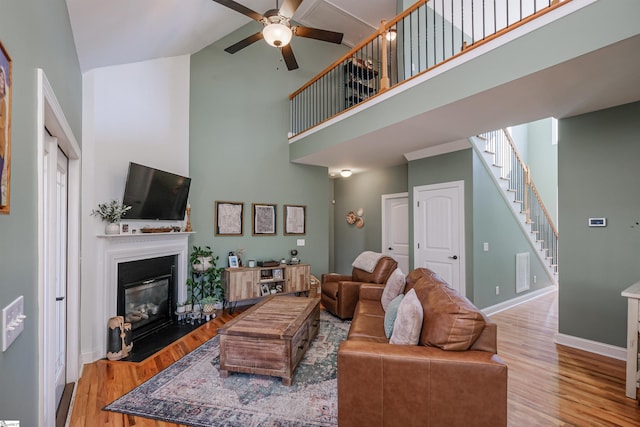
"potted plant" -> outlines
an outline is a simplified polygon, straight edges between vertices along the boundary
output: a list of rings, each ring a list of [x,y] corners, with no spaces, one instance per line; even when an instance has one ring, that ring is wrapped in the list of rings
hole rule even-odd
[[[208,270],[212,267],[214,263],[213,256],[213,251],[209,245],[203,248],[198,246],[193,246],[192,251],[190,255],[190,260],[193,270],[199,272],[204,272]]]
[[[118,223],[131,207],[123,204],[113,199],[111,202],[99,204],[97,209],[92,210],[91,215],[100,217],[101,220],[107,223],[105,230],[105,234],[120,234],[120,227]]]
[[[205,313],[212,313],[215,309],[215,305],[218,301],[215,297],[210,295],[205,297],[201,299],[200,303],[203,311]]]
[[[178,303],[176,309],[177,313],[184,313],[185,311],[185,306],[186,302],[183,301]]]

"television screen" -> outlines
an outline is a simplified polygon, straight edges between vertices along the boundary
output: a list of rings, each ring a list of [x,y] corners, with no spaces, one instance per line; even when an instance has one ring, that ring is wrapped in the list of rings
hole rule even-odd
[[[191,179],[179,175],[130,162],[123,200],[123,204],[133,207],[125,214],[124,219],[184,220]]]

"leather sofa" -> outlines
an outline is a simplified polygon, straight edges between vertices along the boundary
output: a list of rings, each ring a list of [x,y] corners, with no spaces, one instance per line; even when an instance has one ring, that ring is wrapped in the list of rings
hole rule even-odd
[[[483,426],[498,427],[507,425],[507,367],[497,354],[497,326],[470,302],[447,285],[442,278],[430,270],[421,268],[413,271],[407,276],[404,295],[413,288],[424,312],[418,345],[398,345],[390,343],[384,331],[384,311],[380,302],[384,285],[362,285],[347,339],[341,345],[338,352],[338,417],[340,427],[443,426]]]
[[[388,256],[382,256],[378,261],[373,271],[369,272],[355,267],[353,267],[351,275],[329,274],[323,274],[321,278],[321,302],[325,309],[335,315],[343,319],[349,319],[353,317],[354,310],[358,301],[359,290],[361,285],[365,283],[384,285],[391,274],[397,267],[397,262],[392,258]]]

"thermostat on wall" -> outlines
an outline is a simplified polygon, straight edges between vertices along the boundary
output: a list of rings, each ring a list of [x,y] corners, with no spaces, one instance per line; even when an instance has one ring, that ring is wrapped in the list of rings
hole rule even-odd
[[[589,227],[606,227],[607,220],[605,219],[607,218],[589,218],[588,223]]]

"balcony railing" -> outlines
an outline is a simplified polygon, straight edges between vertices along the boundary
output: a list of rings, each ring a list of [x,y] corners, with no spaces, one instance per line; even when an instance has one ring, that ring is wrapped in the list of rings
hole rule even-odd
[[[383,21],[378,30],[302,87],[289,96],[291,103],[291,137],[310,129],[360,104],[364,103],[387,90],[426,72],[482,44],[550,11],[569,0],[420,0],[388,23]]]

